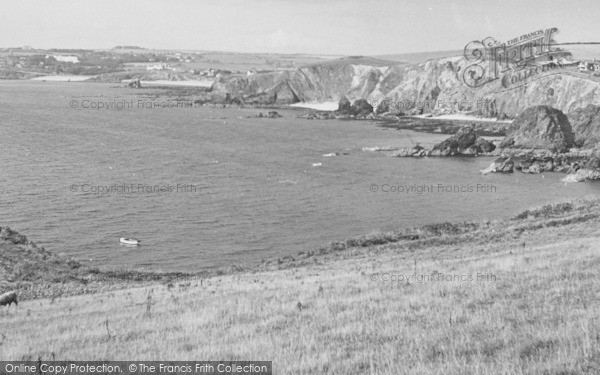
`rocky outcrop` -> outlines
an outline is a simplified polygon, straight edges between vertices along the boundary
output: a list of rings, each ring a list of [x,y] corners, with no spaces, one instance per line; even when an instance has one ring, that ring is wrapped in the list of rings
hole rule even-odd
[[[600,170],[600,158],[595,158],[590,150],[582,150],[572,149],[566,153],[553,152],[546,150],[528,150],[506,149],[502,151],[502,158],[510,158],[515,160],[515,169],[525,173],[535,174],[547,172],[574,173],[581,169]]]
[[[298,116],[298,117],[305,118],[309,120],[314,120],[318,119],[321,120],[325,120],[336,119],[336,114],[333,112],[323,111],[319,111],[321,112],[310,112],[307,114]]]
[[[417,157],[430,156],[432,153],[432,151],[423,147],[419,145],[415,145],[415,146],[409,149],[403,149],[396,152],[393,156],[402,157]]]
[[[566,115],[559,110],[545,105],[541,105],[528,108],[515,119],[508,130],[507,135],[500,145],[501,148],[522,148],[547,149],[552,151],[565,152],[575,145],[575,138],[569,121]]]
[[[367,100],[363,99],[357,99],[352,105],[352,111],[355,116],[366,116],[372,113],[373,113],[373,108],[372,106]]]
[[[567,182],[584,182],[590,180],[596,180],[600,179],[600,171],[587,169],[583,168],[573,173],[568,175],[560,181]]]
[[[544,172],[549,172],[554,170],[555,166],[554,160],[548,156],[544,158],[534,158],[523,160],[517,165],[516,169],[524,173],[538,174]]]
[[[469,127],[464,127],[459,130],[457,134],[434,146],[432,150],[432,154],[438,156],[451,156],[462,153],[468,149],[475,144],[477,137],[473,128]]]
[[[343,96],[338,103],[338,112],[341,113],[345,113],[350,114],[352,111],[352,105],[348,98],[344,96]]]
[[[600,106],[596,105],[589,105],[584,108],[580,108],[568,113],[567,115],[575,136],[575,144],[577,147],[588,148],[593,148],[600,144]]]
[[[254,117],[259,118],[279,118],[283,117],[282,115],[275,111],[269,111],[266,115],[261,112],[256,116]]]
[[[337,114],[343,115],[358,116],[367,116],[373,112],[373,108],[369,102],[364,99],[359,99],[350,105],[350,101],[344,96],[338,103],[338,107]]]
[[[600,151],[596,150],[592,155],[587,158],[585,158],[574,163],[572,163],[571,167],[567,172],[569,173],[567,177],[563,178],[562,181],[567,182],[582,182],[590,180],[600,180]]]
[[[485,169],[480,171],[482,174],[495,173],[512,173],[514,168],[514,161],[509,157],[500,157],[493,162],[489,167]]]
[[[490,142],[480,137],[478,137],[473,127],[462,127],[455,135],[436,145],[432,148],[431,156],[439,156],[468,155],[475,155],[484,153],[488,153],[494,150],[495,146]]]
[[[481,137],[477,137],[476,141],[474,145],[479,153],[489,153],[493,152],[496,148],[496,146],[491,142]]]
[[[472,126],[464,126],[456,134],[436,145],[431,149],[426,149],[418,144],[410,149],[401,149],[392,156],[405,157],[434,156],[476,155],[488,154],[496,148],[494,144],[478,136]]]

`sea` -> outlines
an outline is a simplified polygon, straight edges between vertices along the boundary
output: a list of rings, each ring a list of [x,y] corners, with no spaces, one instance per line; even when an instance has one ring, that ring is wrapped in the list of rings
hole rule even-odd
[[[296,109],[277,110],[283,118],[254,118],[262,109],[218,108],[194,105],[174,106],[173,97],[161,95],[159,89],[130,89],[121,84],[78,82],[0,81],[0,199],[2,210],[0,226],[9,226],[49,250],[97,267],[191,272],[238,265],[251,265],[266,260],[318,249],[330,242],[361,235],[445,221],[478,221],[510,218],[526,208],[573,198],[598,195],[600,187],[597,183],[564,184],[559,173],[528,175],[520,173],[483,175],[479,173],[494,160],[488,157],[430,158],[395,158],[385,151],[362,151],[374,147],[410,147],[418,143],[428,148],[449,136],[385,128],[370,121],[310,120],[295,117],[305,110]],[[120,237],[141,239],[141,246],[121,246]]]

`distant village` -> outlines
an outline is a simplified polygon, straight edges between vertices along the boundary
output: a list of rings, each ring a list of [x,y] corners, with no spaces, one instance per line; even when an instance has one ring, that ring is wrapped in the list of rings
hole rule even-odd
[[[248,76],[262,72],[291,69],[297,67],[294,63],[264,60],[259,62],[263,65],[263,69],[258,69],[254,66],[232,68],[232,64],[224,63],[206,56],[201,52],[154,51],[132,46],[118,46],[110,50],[55,49],[45,50],[40,50],[25,46],[16,48],[0,48],[0,79],[28,78],[43,75],[100,75],[111,74],[125,76],[133,74],[151,76],[157,76],[161,79],[178,80],[212,78],[222,75],[244,75]]]

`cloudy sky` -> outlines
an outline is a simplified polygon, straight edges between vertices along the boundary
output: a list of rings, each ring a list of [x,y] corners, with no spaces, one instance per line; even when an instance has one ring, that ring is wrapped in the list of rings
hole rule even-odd
[[[27,45],[38,48],[111,48],[117,45],[136,45],[148,48],[210,50],[220,51],[370,55],[461,49],[470,41],[491,36],[503,41],[540,29],[558,27],[556,38],[559,42],[600,41],[600,0],[557,1],[553,0],[279,0],[57,0],[3,0],[0,15],[0,47],[13,47]]]

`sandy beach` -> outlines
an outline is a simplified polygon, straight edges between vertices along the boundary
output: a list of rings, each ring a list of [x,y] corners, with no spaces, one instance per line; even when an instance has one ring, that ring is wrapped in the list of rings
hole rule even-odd
[[[435,116],[427,115],[429,114],[424,115],[420,115],[412,116],[410,117],[423,118],[428,118],[442,120],[468,121],[488,122],[507,123],[512,123],[512,120],[497,120],[496,118],[492,118],[480,117],[458,113],[456,114],[452,114]]]
[[[70,75],[52,75],[48,76],[43,76],[32,78],[32,80],[41,81],[67,82],[71,81],[72,82],[79,82],[88,80],[92,78],[95,78],[96,76],[71,75]]]
[[[290,105],[291,107],[311,109],[321,111],[336,111],[338,108],[338,102],[334,102],[310,103],[301,102],[293,104]]]
[[[209,80],[201,81],[194,80],[186,81],[170,81],[166,80],[146,81],[143,80],[139,82],[144,86],[175,86],[198,87],[204,87],[208,88],[212,86],[213,82]],[[128,83],[132,80],[122,80],[121,83]]]

